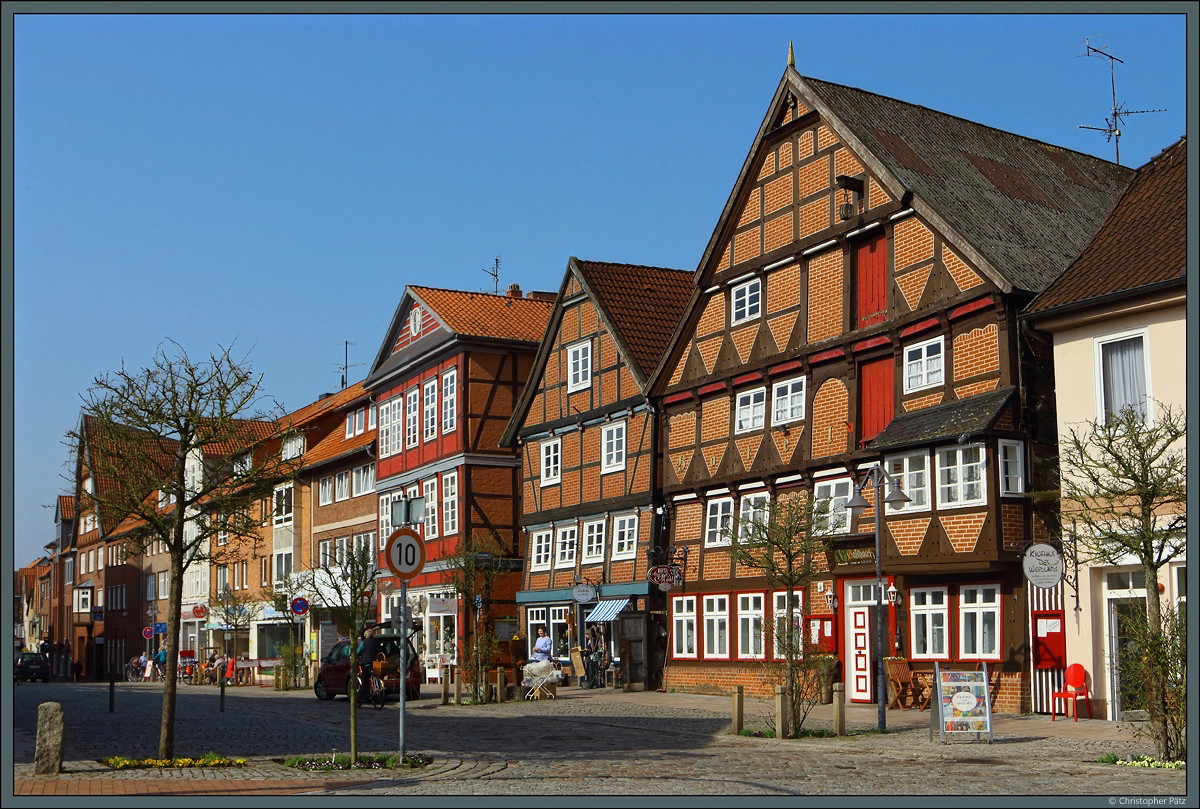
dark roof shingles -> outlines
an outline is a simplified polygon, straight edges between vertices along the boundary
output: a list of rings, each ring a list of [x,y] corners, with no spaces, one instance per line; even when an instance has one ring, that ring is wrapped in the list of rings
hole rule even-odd
[[[1008,386],[994,391],[939,405],[923,408],[898,416],[889,423],[867,447],[870,451],[895,449],[957,438],[965,434],[972,435],[986,431],[995,420],[1015,390],[1015,386]]]

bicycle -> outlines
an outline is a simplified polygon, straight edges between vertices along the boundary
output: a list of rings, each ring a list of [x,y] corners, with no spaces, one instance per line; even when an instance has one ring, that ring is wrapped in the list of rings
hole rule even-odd
[[[386,701],[387,691],[384,681],[379,675],[372,674],[370,678],[370,698],[376,709],[382,709]]]
[[[123,673],[123,680],[126,682],[138,682],[141,678],[141,671],[140,658],[134,656],[131,661],[124,666]]]

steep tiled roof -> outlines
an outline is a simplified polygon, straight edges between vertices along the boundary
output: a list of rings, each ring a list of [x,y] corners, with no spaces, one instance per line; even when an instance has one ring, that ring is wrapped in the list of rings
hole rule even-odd
[[[300,427],[317,418],[340,409],[361,398],[366,400],[368,393],[360,382],[311,403],[288,414],[279,421],[280,427],[295,426]]]
[[[305,451],[302,461],[305,468],[309,468],[334,459],[350,455],[369,445],[376,438],[376,431],[372,429],[346,439],[342,429],[334,429],[327,435],[323,437],[314,445]]]
[[[553,306],[553,302],[537,299],[414,286],[408,288],[452,331],[461,335],[530,341],[535,343],[540,341]]]
[[[220,441],[213,441],[204,446],[205,454],[221,456],[233,454],[248,448],[275,435],[277,430],[275,422],[264,420],[234,419],[233,422],[236,429]]]
[[[1040,292],[1083,248],[1132,174],[1130,170],[1108,162],[915,105],[861,90],[794,75],[801,91],[810,87],[818,107],[830,112],[834,125],[841,125],[905,187],[915,193],[915,205],[928,210],[964,238],[992,267],[1018,289]]]
[[[866,447],[871,450],[890,450],[947,440],[956,439],[963,435],[974,435],[987,430],[999,415],[1015,390],[1013,385],[940,405],[923,408],[897,416]]]
[[[597,262],[571,259],[583,275],[585,281],[618,332],[617,338],[625,343],[642,379],[647,378],[667,349],[670,338],[684,312],[693,289],[693,273],[675,269],[625,264]]]
[[[1106,295],[1134,290],[1147,285],[1184,278],[1186,265],[1187,201],[1186,137],[1181,139],[1140,168],[1117,200],[1108,216],[1079,255],[1027,308],[1027,313],[1037,312]]]
[[[64,520],[69,520],[74,518],[74,500],[72,496],[68,495],[59,495],[58,500],[59,516]]]

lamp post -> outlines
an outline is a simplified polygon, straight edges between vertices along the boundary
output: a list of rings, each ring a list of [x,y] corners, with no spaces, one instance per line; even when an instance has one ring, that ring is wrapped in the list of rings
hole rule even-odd
[[[886,729],[886,676],[883,661],[886,635],[885,606],[881,567],[882,523],[883,503],[897,507],[911,500],[901,490],[898,479],[884,471],[881,465],[877,464],[867,471],[867,475],[856,488],[853,496],[846,504],[846,509],[855,514],[871,505],[862,495],[862,490],[869,485],[874,487],[875,521],[875,565],[876,579],[874,595],[877,609],[876,634],[876,656],[877,676],[876,680],[877,728],[880,732]],[[884,482],[890,484],[887,496],[881,496]]]

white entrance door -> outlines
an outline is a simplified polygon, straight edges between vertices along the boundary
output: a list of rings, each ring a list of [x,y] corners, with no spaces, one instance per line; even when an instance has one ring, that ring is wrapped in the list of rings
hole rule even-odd
[[[871,702],[873,696],[871,670],[874,634],[871,618],[871,608],[875,606],[874,580],[863,582],[845,582],[843,595],[846,645],[845,684],[848,700],[855,702]]]

